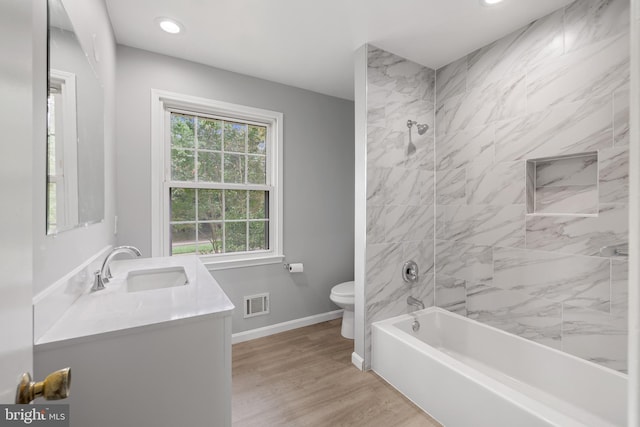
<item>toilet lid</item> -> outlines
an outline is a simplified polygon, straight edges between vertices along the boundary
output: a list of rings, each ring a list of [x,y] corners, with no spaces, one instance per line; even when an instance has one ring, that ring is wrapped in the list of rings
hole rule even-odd
[[[354,296],[354,281],[348,281],[350,282],[345,282],[337,285],[332,288],[331,293],[337,296],[341,296],[345,297],[348,296]]]

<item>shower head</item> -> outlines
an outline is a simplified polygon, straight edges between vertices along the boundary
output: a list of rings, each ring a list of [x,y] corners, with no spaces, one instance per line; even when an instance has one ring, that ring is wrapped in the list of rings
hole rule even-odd
[[[420,124],[416,122],[418,121],[408,120],[407,122],[407,126],[411,131],[412,125],[416,125],[419,135],[423,135],[428,130],[429,126],[426,124]]]

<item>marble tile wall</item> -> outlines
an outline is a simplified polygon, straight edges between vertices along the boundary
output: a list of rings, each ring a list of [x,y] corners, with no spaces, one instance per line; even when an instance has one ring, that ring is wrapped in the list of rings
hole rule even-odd
[[[600,247],[627,242],[629,111],[629,0],[579,0],[437,70],[436,74],[435,159],[423,162],[434,167],[436,195],[435,230],[435,305],[620,371],[626,371],[627,264],[625,259],[600,257]],[[596,194],[592,185],[587,189],[592,205],[586,215],[538,215],[526,213],[534,198],[525,191],[526,183],[536,179],[526,164],[529,159],[598,152]],[[546,187],[548,209],[571,213],[582,197],[573,200],[565,194],[568,187],[582,185],[585,168],[576,163],[537,177],[539,186]],[[401,137],[395,134],[388,145],[399,144],[393,162],[402,163]],[[388,253],[400,250],[389,241]],[[426,187],[434,186],[431,177],[424,178]],[[433,220],[429,213],[421,224]],[[384,156],[375,150],[374,160]],[[408,235],[399,229],[398,236]]]
[[[416,308],[407,306],[406,299],[410,295],[422,300],[427,307],[434,304],[434,210],[435,179],[434,148],[435,94],[435,71],[370,45],[367,49],[368,58],[367,75],[367,208],[365,306],[365,367],[370,365],[370,326],[373,322],[409,312]],[[419,266],[419,283],[410,286],[402,280],[401,269],[404,262],[412,258]],[[410,143],[407,119],[430,125],[425,135],[419,135],[414,125]]]

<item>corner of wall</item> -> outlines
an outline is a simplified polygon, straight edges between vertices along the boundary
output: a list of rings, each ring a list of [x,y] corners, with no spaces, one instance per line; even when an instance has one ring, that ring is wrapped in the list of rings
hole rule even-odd
[[[365,354],[365,290],[366,268],[366,177],[367,148],[366,144],[367,122],[367,92],[366,88],[367,74],[367,55],[368,45],[364,44],[356,51],[354,56],[355,106],[355,184],[354,257],[355,327],[355,353],[362,359]]]

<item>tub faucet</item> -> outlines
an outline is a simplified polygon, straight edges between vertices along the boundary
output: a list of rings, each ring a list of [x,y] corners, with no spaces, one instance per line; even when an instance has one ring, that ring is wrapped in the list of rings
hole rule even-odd
[[[625,257],[628,256],[628,243],[622,243],[603,247],[600,250],[600,255],[608,257],[623,256]]]
[[[108,254],[103,263],[101,269],[95,272],[94,283],[91,289],[92,292],[98,291],[104,289],[104,283],[107,283],[112,276],[110,269],[110,264],[115,256],[122,253],[127,253],[135,257],[141,257],[141,252],[135,246],[120,246],[115,248]]]
[[[412,296],[409,296],[407,299],[407,303],[408,305],[417,307],[421,309],[424,309],[425,307],[424,303],[420,300],[417,299]]]

